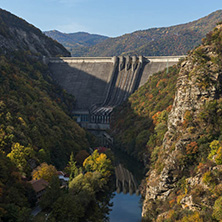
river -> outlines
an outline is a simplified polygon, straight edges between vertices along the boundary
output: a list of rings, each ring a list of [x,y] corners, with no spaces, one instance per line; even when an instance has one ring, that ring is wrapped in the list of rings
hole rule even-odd
[[[109,201],[114,204],[113,205],[110,212],[108,216],[110,221],[111,222],[137,222],[141,221],[142,205],[141,194],[140,196],[139,187],[141,181],[144,177],[144,168],[143,164],[139,162],[134,158],[119,149],[112,147],[112,151],[115,157],[115,190],[113,194],[113,198]],[[106,138],[104,139],[104,131],[91,131],[99,140],[101,145],[109,147],[106,143]],[[106,136],[109,134],[105,133]]]
[[[110,218],[110,222],[137,222],[141,221],[141,207],[140,198],[141,200],[140,194],[138,197],[136,194],[130,195],[129,193],[125,194],[123,193],[119,193],[119,195],[116,191],[114,198],[110,201],[112,201],[114,205],[113,204],[112,210],[109,217]]]
[[[139,187],[142,177],[143,179],[143,174],[144,168],[142,164],[138,162],[133,158],[122,152],[118,150],[114,150],[115,158],[115,162],[116,190],[114,193],[114,197],[110,201],[114,203],[109,216],[110,222],[137,222],[141,221],[141,217],[142,205],[141,197],[139,191]]]

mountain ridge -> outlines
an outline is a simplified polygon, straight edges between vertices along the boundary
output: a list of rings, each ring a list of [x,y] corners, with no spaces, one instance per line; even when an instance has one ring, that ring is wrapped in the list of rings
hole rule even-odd
[[[50,31],[46,31],[44,32],[45,34],[46,35],[57,41],[65,46],[67,50],[68,50],[72,53],[74,51],[79,50],[77,51],[83,50],[84,52],[84,48],[93,46],[103,41],[109,37],[101,35],[95,34],[91,34],[87,32],[82,32],[68,33],[64,33],[57,30],[52,30]]]
[[[71,52],[72,56],[92,56],[96,57],[103,56],[134,55],[156,56],[173,55],[182,55],[187,54],[187,52],[200,44],[203,37],[216,26],[216,24],[222,20],[222,10],[218,10],[206,16],[191,22],[176,25],[167,27],[160,27],[147,29],[143,30],[139,30],[134,32],[125,34],[114,38],[108,38],[95,45],[91,46],[84,46],[73,48],[68,47]]]
[[[35,54],[39,54],[50,57],[55,56],[70,56],[70,53],[59,43],[43,34],[42,31],[36,28],[32,25],[24,20],[6,11],[7,10],[0,9],[0,48],[4,51],[25,50]]]
[[[106,40],[99,44],[89,49],[89,53],[85,56],[100,56],[98,55],[107,56],[112,56],[121,54],[124,55],[138,55],[140,54],[149,56],[172,55],[181,55],[186,54],[188,50],[190,50],[196,46],[201,43],[201,39],[211,30],[214,28],[217,22],[221,21],[222,15],[222,10],[219,10],[195,21],[179,25],[167,27],[158,28],[154,28],[146,30],[138,31],[115,38]],[[107,49],[103,52],[102,51],[103,49]]]

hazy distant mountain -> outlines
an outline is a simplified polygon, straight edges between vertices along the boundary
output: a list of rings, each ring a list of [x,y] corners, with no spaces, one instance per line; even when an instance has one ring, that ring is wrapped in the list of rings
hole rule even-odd
[[[201,39],[210,31],[215,27],[218,22],[222,21],[222,10],[217,10],[219,11],[214,12],[207,16],[192,22],[184,24],[169,27],[157,28],[153,28],[145,30],[137,31],[130,34],[126,34],[122,36],[114,38],[108,38],[101,42],[93,46],[89,47],[82,47],[72,48],[71,52],[72,56],[103,56],[126,55],[145,55],[149,56],[168,55],[179,55],[186,54],[188,50],[190,50],[197,46],[201,43]],[[61,43],[68,48],[64,43],[58,40]]]
[[[46,31],[45,34],[55,40],[62,44],[72,53],[73,51],[76,55],[79,50],[81,55],[85,50],[84,47],[88,47],[93,46],[103,41],[109,37],[95,34],[90,34],[85,32],[69,33],[63,33],[56,30],[51,30],[53,31]]]

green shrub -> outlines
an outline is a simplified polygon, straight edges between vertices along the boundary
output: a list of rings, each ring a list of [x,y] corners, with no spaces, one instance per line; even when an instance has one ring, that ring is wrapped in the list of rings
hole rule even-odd
[[[207,171],[203,176],[202,179],[203,183],[204,183],[209,186],[215,186],[216,182],[216,179],[211,171]]]
[[[213,213],[212,215],[216,220],[221,221],[222,219],[222,196],[220,197],[216,200],[214,205],[213,208]]]
[[[208,157],[209,157],[211,160],[213,156],[216,155],[217,152],[220,146],[219,141],[217,140],[215,140],[211,142],[210,145],[210,149],[211,149]]]
[[[217,164],[219,164],[217,165],[222,164],[222,147],[220,147],[217,152],[217,154],[215,158],[216,165]]]

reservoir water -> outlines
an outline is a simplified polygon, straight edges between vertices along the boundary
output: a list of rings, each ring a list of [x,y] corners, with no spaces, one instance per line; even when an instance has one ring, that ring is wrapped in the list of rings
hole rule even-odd
[[[118,150],[114,150],[115,158],[115,178],[116,176],[115,183],[116,190],[114,193],[114,197],[109,201],[113,203],[109,217],[110,222],[141,222],[142,203],[140,194],[139,190],[139,186],[142,178],[143,178],[143,174],[144,168],[142,164],[138,162],[133,158],[122,152]]]
[[[110,222],[141,222],[142,205],[141,194],[140,196],[139,187],[141,181],[144,177],[144,165],[135,159],[119,149],[112,147],[112,152],[114,153],[115,165],[115,190],[113,194],[114,197],[108,201],[114,205],[109,209],[111,210],[108,216]],[[109,144],[106,144],[106,139],[104,139],[104,131],[91,131],[99,140],[101,146],[109,147]]]
[[[111,201],[112,201],[114,205],[113,204],[112,210],[109,217],[110,218],[110,222],[140,222],[141,220],[141,210],[142,212],[140,201],[141,197],[136,195],[136,194],[131,195],[128,193],[129,194],[119,193],[119,194],[115,192],[115,196],[114,197]]]

